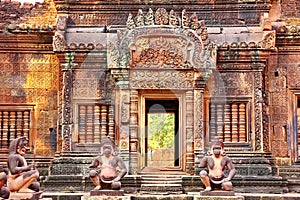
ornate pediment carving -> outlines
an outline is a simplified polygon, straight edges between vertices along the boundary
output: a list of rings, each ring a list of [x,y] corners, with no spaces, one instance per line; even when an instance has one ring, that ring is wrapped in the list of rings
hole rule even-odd
[[[201,80],[205,81],[216,67],[216,45],[208,40],[208,33],[203,21],[199,20],[196,14],[189,16],[184,9],[179,17],[172,9],[169,13],[163,8],[159,8],[154,13],[150,8],[146,16],[140,9],[136,16],[129,14],[127,22],[127,30],[121,30],[117,33],[119,39],[117,43],[111,42],[108,46],[108,66],[114,73],[115,80],[130,82],[130,87],[137,88],[158,88],[162,87],[169,88],[189,88],[194,86],[194,80]],[[138,70],[148,70],[155,75],[157,69],[164,69],[159,72],[161,85],[157,85],[151,76],[142,76]],[[190,79],[183,83],[179,83],[180,78],[184,73],[182,72],[177,75],[174,71],[179,70],[196,71]],[[167,70],[174,70],[172,75],[179,76],[172,81],[167,80],[160,78],[168,75]],[[139,81],[134,79],[134,77],[139,77]],[[135,76],[129,72],[132,70]],[[176,86],[171,84],[177,84]]]
[[[131,55],[132,53],[131,66],[134,68],[176,68],[174,69],[181,68],[192,68],[190,59],[192,55],[191,56],[192,50],[194,45],[189,41],[183,37],[156,36],[151,38],[147,37],[142,37],[137,40],[134,45],[131,46]]]

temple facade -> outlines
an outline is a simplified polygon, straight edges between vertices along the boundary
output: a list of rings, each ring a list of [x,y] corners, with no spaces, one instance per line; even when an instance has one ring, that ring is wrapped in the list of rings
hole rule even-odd
[[[141,187],[140,182],[132,183],[144,175],[177,173],[185,176],[188,190],[199,170],[197,164],[215,141],[222,140],[229,155],[233,158],[238,170],[236,183],[244,177],[264,176],[271,177],[273,187],[299,191],[300,178],[297,170],[300,157],[300,3],[296,0],[224,0],[196,1],[192,0],[114,1],[95,1],[87,0],[73,1],[48,0],[36,4],[1,1],[0,36],[1,77],[0,96],[0,142],[1,162],[5,165],[10,141],[19,136],[28,136],[31,148],[30,158],[36,161],[43,168],[42,177],[45,187],[57,184],[55,175],[71,176],[80,186],[78,190],[82,190],[82,181],[85,177],[87,164],[99,151],[99,143],[108,135],[118,147],[120,156],[124,159],[129,172],[127,176],[128,189]],[[150,147],[150,115],[154,114],[169,114],[173,117],[172,146],[155,152]],[[279,186],[275,186],[279,180],[274,177],[281,177]]]

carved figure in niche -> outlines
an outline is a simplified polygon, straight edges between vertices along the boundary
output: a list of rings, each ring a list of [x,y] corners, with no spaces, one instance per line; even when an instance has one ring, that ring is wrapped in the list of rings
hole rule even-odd
[[[2,165],[0,165],[0,196],[1,198],[8,199],[10,195],[10,192],[7,187],[4,187],[4,185],[5,185],[7,181],[7,177],[6,173],[5,173]]]
[[[139,8],[138,13],[136,17],[136,23],[135,23],[137,27],[144,26],[144,17],[142,9],[140,9]]]
[[[226,156],[226,154],[224,150],[224,146],[223,142],[219,141],[212,146],[212,152],[208,154],[210,155],[204,157],[201,161],[199,167],[202,168],[207,167],[209,172],[207,174],[207,170],[203,170],[200,172],[200,176],[201,180],[205,186],[205,191],[217,190],[220,189],[228,191],[231,191],[233,188],[231,180],[234,176],[236,172],[235,168],[230,158]],[[229,172],[228,176],[226,177],[224,173],[225,168],[227,168]]]
[[[191,29],[195,30],[198,29],[199,25],[198,18],[196,14],[197,13],[193,13],[191,17]]]
[[[158,25],[167,25],[169,21],[169,16],[167,12],[164,8],[159,8],[156,10],[155,17],[155,23]]]
[[[129,13],[127,21],[127,28],[130,30],[135,28],[135,23],[133,19],[133,17],[131,13]]]
[[[152,9],[150,7],[149,10],[146,16],[145,23],[145,25],[154,25],[154,14]]]
[[[169,16],[169,25],[176,26],[178,25],[178,20],[176,15],[174,11],[175,10],[171,10]]]
[[[184,28],[188,28],[190,23],[190,21],[185,9],[183,9],[182,12],[182,27]]]
[[[204,20],[202,20],[197,23],[199,23],[198,28],[196,31],[196,32],[201,38],[204,43],[206,43],[207,38],[208,40],[208,35],[207,28],[205,26]]]
[[[16,191],[19,192],[25,192],[29,193],[38,192],[40,188],[40,184],[37,180],[39,177],[39,173],[34,164],[30,164],[28,165],[25,159],[25,155],[26,153],[29,149],[28,144],[28,140],[24,137],[20,137],[15,139],[11,142],[9,149],[8,164],[8,172],[9,174],[7,182],[8,189],[12,192]]]
[[[95,158],[89,167],[89,168],[93,168],[89,173],[89,175],[91,179],[95,186],[94,190],[107,189],[114,190],[118,190],[121,188],[121,184],[120,180],[126,175],[127,171],[127,169],[123,160],[118,156],[117,155],[116,148],[113,142],[107,137],[101,142],[100,146],[101,150],[101,154]]]

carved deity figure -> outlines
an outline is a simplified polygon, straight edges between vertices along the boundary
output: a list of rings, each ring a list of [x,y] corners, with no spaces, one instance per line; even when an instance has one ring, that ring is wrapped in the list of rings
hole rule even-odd
[[[205,191],[210,191],[213,189],[220,189],[228,191],[231,191],[233,188],[231,181],[231,180],[234,176],[236,172],[235,168],[230,158],[226,156],[224,149],[224,145],[223,142],[219,141],[212,146],[212,151],[210,155],[206,156],[201,160],[199,168],[203,168],[207,167],[209,172],[207,174],[207,170],[203,170],[200,172],[200,176],[201,180],[205,186]],[[224,172],[226,168],[228,169],[229,173],[227,177],[226,176]]]
[[[29,193],[38,192],[40,188],[40,184],[37,180],[39,177],[39,173],[34,164],[27,164],[25,157],[26,152],[29,150],[28,144],[28,140],[24,137],[20,137],[15,139],[11,142],[9,149],[8,164],[8,175],[7,183],[8,189],[12,192],[25,192]]]
[[[126,175],[127,171],[124,161],[118,156],[117,155],[116,148],[113,142],[107,137],[102,141],[100,145],[101,149],[101,154],[95,158],[89,167],[89,168],[93,168],[89,173],[89,175],[91,179],[95,186],[96,186],[94,190],[107,189],[114,190],[118,190],[121,188],[121,184],[120,180]]]

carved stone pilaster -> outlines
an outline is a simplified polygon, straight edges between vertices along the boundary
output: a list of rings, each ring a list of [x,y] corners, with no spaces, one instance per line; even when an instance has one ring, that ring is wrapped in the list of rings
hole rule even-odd
[[[63,139],[62,144],[62,151],[71,151],[71,147],[72,129],[73,124],[72,121],[73,121],[72,116],[72,95],[73,75],[73,71],[71,70],[66,70],[63,72],[63,76],[62,101],[62,135]]]
[[[262,144],[263,136],[262,117],[263,110],[262,106],[263,102],[262,93],[262,72],[260,71],[256,71],[258,72],[254,72],[254,104],[255,124],[255,150],[258,151],[263,151],[263,142]]]
[[[109,108],[108,119],[109,120],[108,123],[108,133],[109,137],[113,140],[115,140],[115,128],[114,115],[115,117],[114,107],[110,105],[108,108]]]
[[[195,151],[199,152],[204,150],[204,142],[203,121],[203,102],[204,104],[203,95],[203,90],[201,89],[195,89],[194,92],[194,141]]]
[[[131,163],[129,152],[129,133],[130,135],[129,128],[129,119],[130,115],[129,110],[130,99],[130,95],[128,90],[119,90],[115,92],[117,93],[117,99],[120,99],[120,103],[115,105],[118,105],[118,108],[116,110],[116,116],[118,116],[117,124],[117,128],[119,128],[119,132],[120,136],[119,146],[122,152],[127,152],[123,154],[124,163],[125,162],[128,169],[130,168],[129,166],[129,162]]]
[[[187,91],[186,94],[186,132],[185,146],[186,148],[186,171],[191,174],[193,174],[194,168],[194,162],[195,164],[194,155],[194,114],[193,110],[194,112],[193,106],[194,108],[194,96],[193,91]]]
[[[131,90],[130,93],[130,148],[129,146],[130,154],[130,169],[129,169],[131,174],[136,174],[138,170],[138,145],[139,145],[138,140],[138,95],[138,91],[136,90]]]

